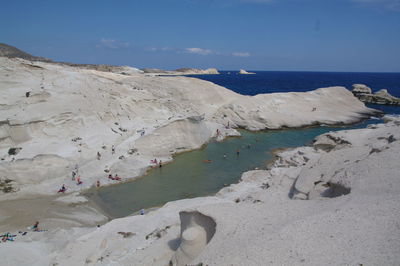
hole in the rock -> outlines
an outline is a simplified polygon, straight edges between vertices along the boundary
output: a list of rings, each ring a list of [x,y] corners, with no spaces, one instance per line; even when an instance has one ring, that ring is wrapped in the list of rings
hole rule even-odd
[[[181,238],[179,237],[174,239],[173,239],[169,241],[168,240],[168,245],[170,249],[176,251],[178,248],[181,242]]]
[[[189,227],[196,225],[200,226],[204,228],[206,232],[207,243],[209,242],[215,233],[216,229],[216,224],[214,220],[214,219],[201,213],[196,211],[190,212],[182,211],[181,213],[180,211],[181,225],[181,233],[187,229]]]
[[[328,188],[320,194],[323,197],[333,198],[349,194],[351,192],[351,188],[345,187],[344,185],[335,183],[327,183]]]

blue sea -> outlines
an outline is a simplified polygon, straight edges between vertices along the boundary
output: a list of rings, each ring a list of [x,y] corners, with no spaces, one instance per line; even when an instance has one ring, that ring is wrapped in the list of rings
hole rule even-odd
[[[303,92],[313,90],[324,87],[335,86],[343,86],[350,90],[353,84],[360,83],[368,86],[375,92],[381,89],[387,89],[389,93],[396,97],[400,97],[400,73],[368,73],[336,72],[297,72],[275,71],[249,71],[257,74],[253,75],[239,75],[237,71],[220,71],[221,75],[192,75],[194,77],[209,81],[227,88],[243,95],[254,95],[263,93],[286,92]],[[381,110],[386,113],[400,113],[400,107],[388,106],[368,105],[371,107]]]

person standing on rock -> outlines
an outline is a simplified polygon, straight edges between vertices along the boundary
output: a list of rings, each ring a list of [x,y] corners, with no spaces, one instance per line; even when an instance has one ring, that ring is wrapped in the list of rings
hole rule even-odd
[[[39,221],[36,221],[34,225],[32,226],[32,230],[35,231],[39,231],[38,224],[39,226]]]
[[[112,154],[115,154],[115,147],[116,146],[112,145]]]
[[[101,159],[101,155],[100,152],[97,152],[97,159],[100,160]]]

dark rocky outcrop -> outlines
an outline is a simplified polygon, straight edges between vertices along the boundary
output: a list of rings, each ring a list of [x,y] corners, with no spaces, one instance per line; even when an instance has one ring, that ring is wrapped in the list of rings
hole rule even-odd
[[[387,105],[400,105],[400,98],[395,97],[388,93],[387,89],[382,89],[374,93],[372,93],[372,89],[367,86],[363,84],[353,84],[352,88],[352,92],[357,98],[363,102],[368,103],[380,104]]]

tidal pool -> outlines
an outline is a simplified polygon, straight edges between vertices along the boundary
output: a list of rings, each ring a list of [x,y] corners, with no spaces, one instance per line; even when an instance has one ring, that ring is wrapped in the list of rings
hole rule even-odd
[[[323,126],[300,129],[270,130],[259,132],[252,132],[241,130],[242,137],[229,138],[221,142],[212,141],[199,150],[183,153],[175,156],[173,162],[165,165],[161,168],[156,168],[149,171],[147,175],[132,181],[98,189],[89,192],[88,197],[92,200],[107,214],[113,218],[123,217],[134,213],[141,209],[145,209],[161,206],[167,202],[185,198],[204,196],[214,194],[223,187],[236,182],[240,179],[242,173],[256,168],[265,169],[268,161],[272,159],[274,149],[295,147],[307,145],[317,136],[326,132],[346,129],[363,128],[368,124],[381,122],[381,120],[370,119],[358,124],[349,126]],[[236,154],[239,148],[239,155]]]

